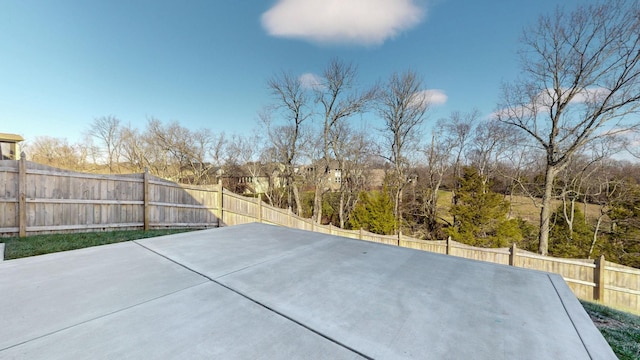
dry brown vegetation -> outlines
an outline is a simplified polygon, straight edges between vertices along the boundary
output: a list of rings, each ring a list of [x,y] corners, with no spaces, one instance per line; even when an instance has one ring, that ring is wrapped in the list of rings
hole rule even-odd
[[[505,195],[505,199],[509,201],[511,205],[511,218],[521,218],[529,222],[534,225],[537,225],[539,221],[540,211],[539,205],[541,200],[537,198],[532,199],[531,197],[518,195]],[[453,219],[449,213],[452,202],[452,193],[449,191],[439,191],[438,210],[443,220],[449,222]],[[580,202],[576,202],[576,206],[585,214],[586,218],[589,223],[594,223],[599,215],[600,209],[598,205]],[[560,206],[562,200],[553,200],[554,207]]]

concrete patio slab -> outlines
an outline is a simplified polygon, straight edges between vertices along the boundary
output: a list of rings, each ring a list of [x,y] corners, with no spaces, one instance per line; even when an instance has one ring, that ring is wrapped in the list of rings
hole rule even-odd
[[[0,337],[0,349],[38,338],[63,329],[114,313],[208,281],[204,278],[131,242],[6,261],[0,263]]]
[[[362,359],[358,355],[272,312],[268,311],[255,303],[216,284],[208,282],[151,301],[142,305],[126,308],[121,311],[73,326],[19,345],[0,353],[1,358],[30,359],[90,359],[99,358],[122,359],[289,359]]]
[[[431,253],[260,224],[251,224],[173,235],[0,263],[0,358],[296,358],[463,359],[616,359],[615,355],[561,277],[557,275],[445,256]]]

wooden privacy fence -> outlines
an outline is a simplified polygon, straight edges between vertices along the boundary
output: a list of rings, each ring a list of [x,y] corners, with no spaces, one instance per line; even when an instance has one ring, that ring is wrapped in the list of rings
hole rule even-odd
[[[0,236],[20,236],[59,232],[92,231],[111,229],[144,229],[168,227],[206,227],[219,226],[221,194],[221,187],[217,185],[207,188],[183,186],[147,174],[105,175],[81,173],[58,169],[27,161],[21,160],[0,160]]]
[[[550,272],[560,274],[578,297],[587,300],[595,300],[614,307],[640,312],[640,270],[607,261],[602,257],[595,260],[565,259],[543,256],[515,248],[477,248],[450,240],[430,241],[416,239],[402,235],[388,236],[375,234],[362,230],[348,230],[317,224],[310,219],[299,217],[289,210],[272,207],[255,198],[248,198],[223,189],[220,185],[205,187],[180,185],[152,176],[148,173],[124,175],[101,175],[80,173],[62,170],[26,161],[0,160],[0,236],[30,235],[57,232],[92,231],[121,228],[132,229],[144,229],[164,227],[180,227],[203,228],[259,222],[420,250],[477,260]]]

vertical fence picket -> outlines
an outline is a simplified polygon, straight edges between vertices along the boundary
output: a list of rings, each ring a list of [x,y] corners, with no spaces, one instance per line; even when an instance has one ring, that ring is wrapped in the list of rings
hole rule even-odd
[[[512,266],[516,266],[517,247],[515,243],[513,243],[510,249],[509,261],[509,265]]]
[[[19,200],[18,209],[19,237],[26,237],[27,220],[26,195],[26,156],[24,152],[22,152],[19,162],[19,167],[18,184],[19,189],[18,194]]]
[[[143,179],[144,182],[143,187],[143,227],[145,231],[149,229],[149,219],[150,215],[149,213],[150,209],[149,202],[150,204],[149,179],[149,173],[147,168],[145,168]]]
[[[602,255],[596,259],[595,264],[596,266],[594,270],[594,281],[595,283],[593,299],[599,301],[604,301],[604,294],[605,286],[604,281],[605,275],[604,277],[605,265],[605,259],[604,255]]]

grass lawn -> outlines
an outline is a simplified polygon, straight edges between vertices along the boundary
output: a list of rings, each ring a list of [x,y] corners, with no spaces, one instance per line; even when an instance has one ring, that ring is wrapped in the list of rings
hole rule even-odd
[[[582,305],[589,314],[597,327],[603,335],[618,357],[622,360],[640,359],[640,317],[632,314],[612,309],[605,306],[589,302],[583,301]]]
[[[535,205],[531,198],[524,196],[515,195],[511,196],[506,196],[505,199],[511,202],[511,217],[519,217],[533,224],[539,223],[540,208]],[[441,190],[438,193],[438,206],[439,215],[445,220],[451,222],[452,218],[449,212],[452,200],[452,192]],[[585,215],[589,222],[595,223],[600,211],[598,205],[592,204],[585,204],[577,201],[576,205]],[[553,200],[552,202],[554,209],[561,205],[561,200]],[[536,199],[537,206],[539,206],[541,199]],[[607,226],[609,222],[605,221],[602,226]]]
[[[104,232],[70,233],[71,234],[53,234],[30,236],[22,238],[16,237],[0,238],[0,243],[5,243],[5,248],[4,259],[8,260],[56,252],[65,251],[132,240],[165,235],[189,231],[191,229],[162,229],[160,230],[123,230]]]

